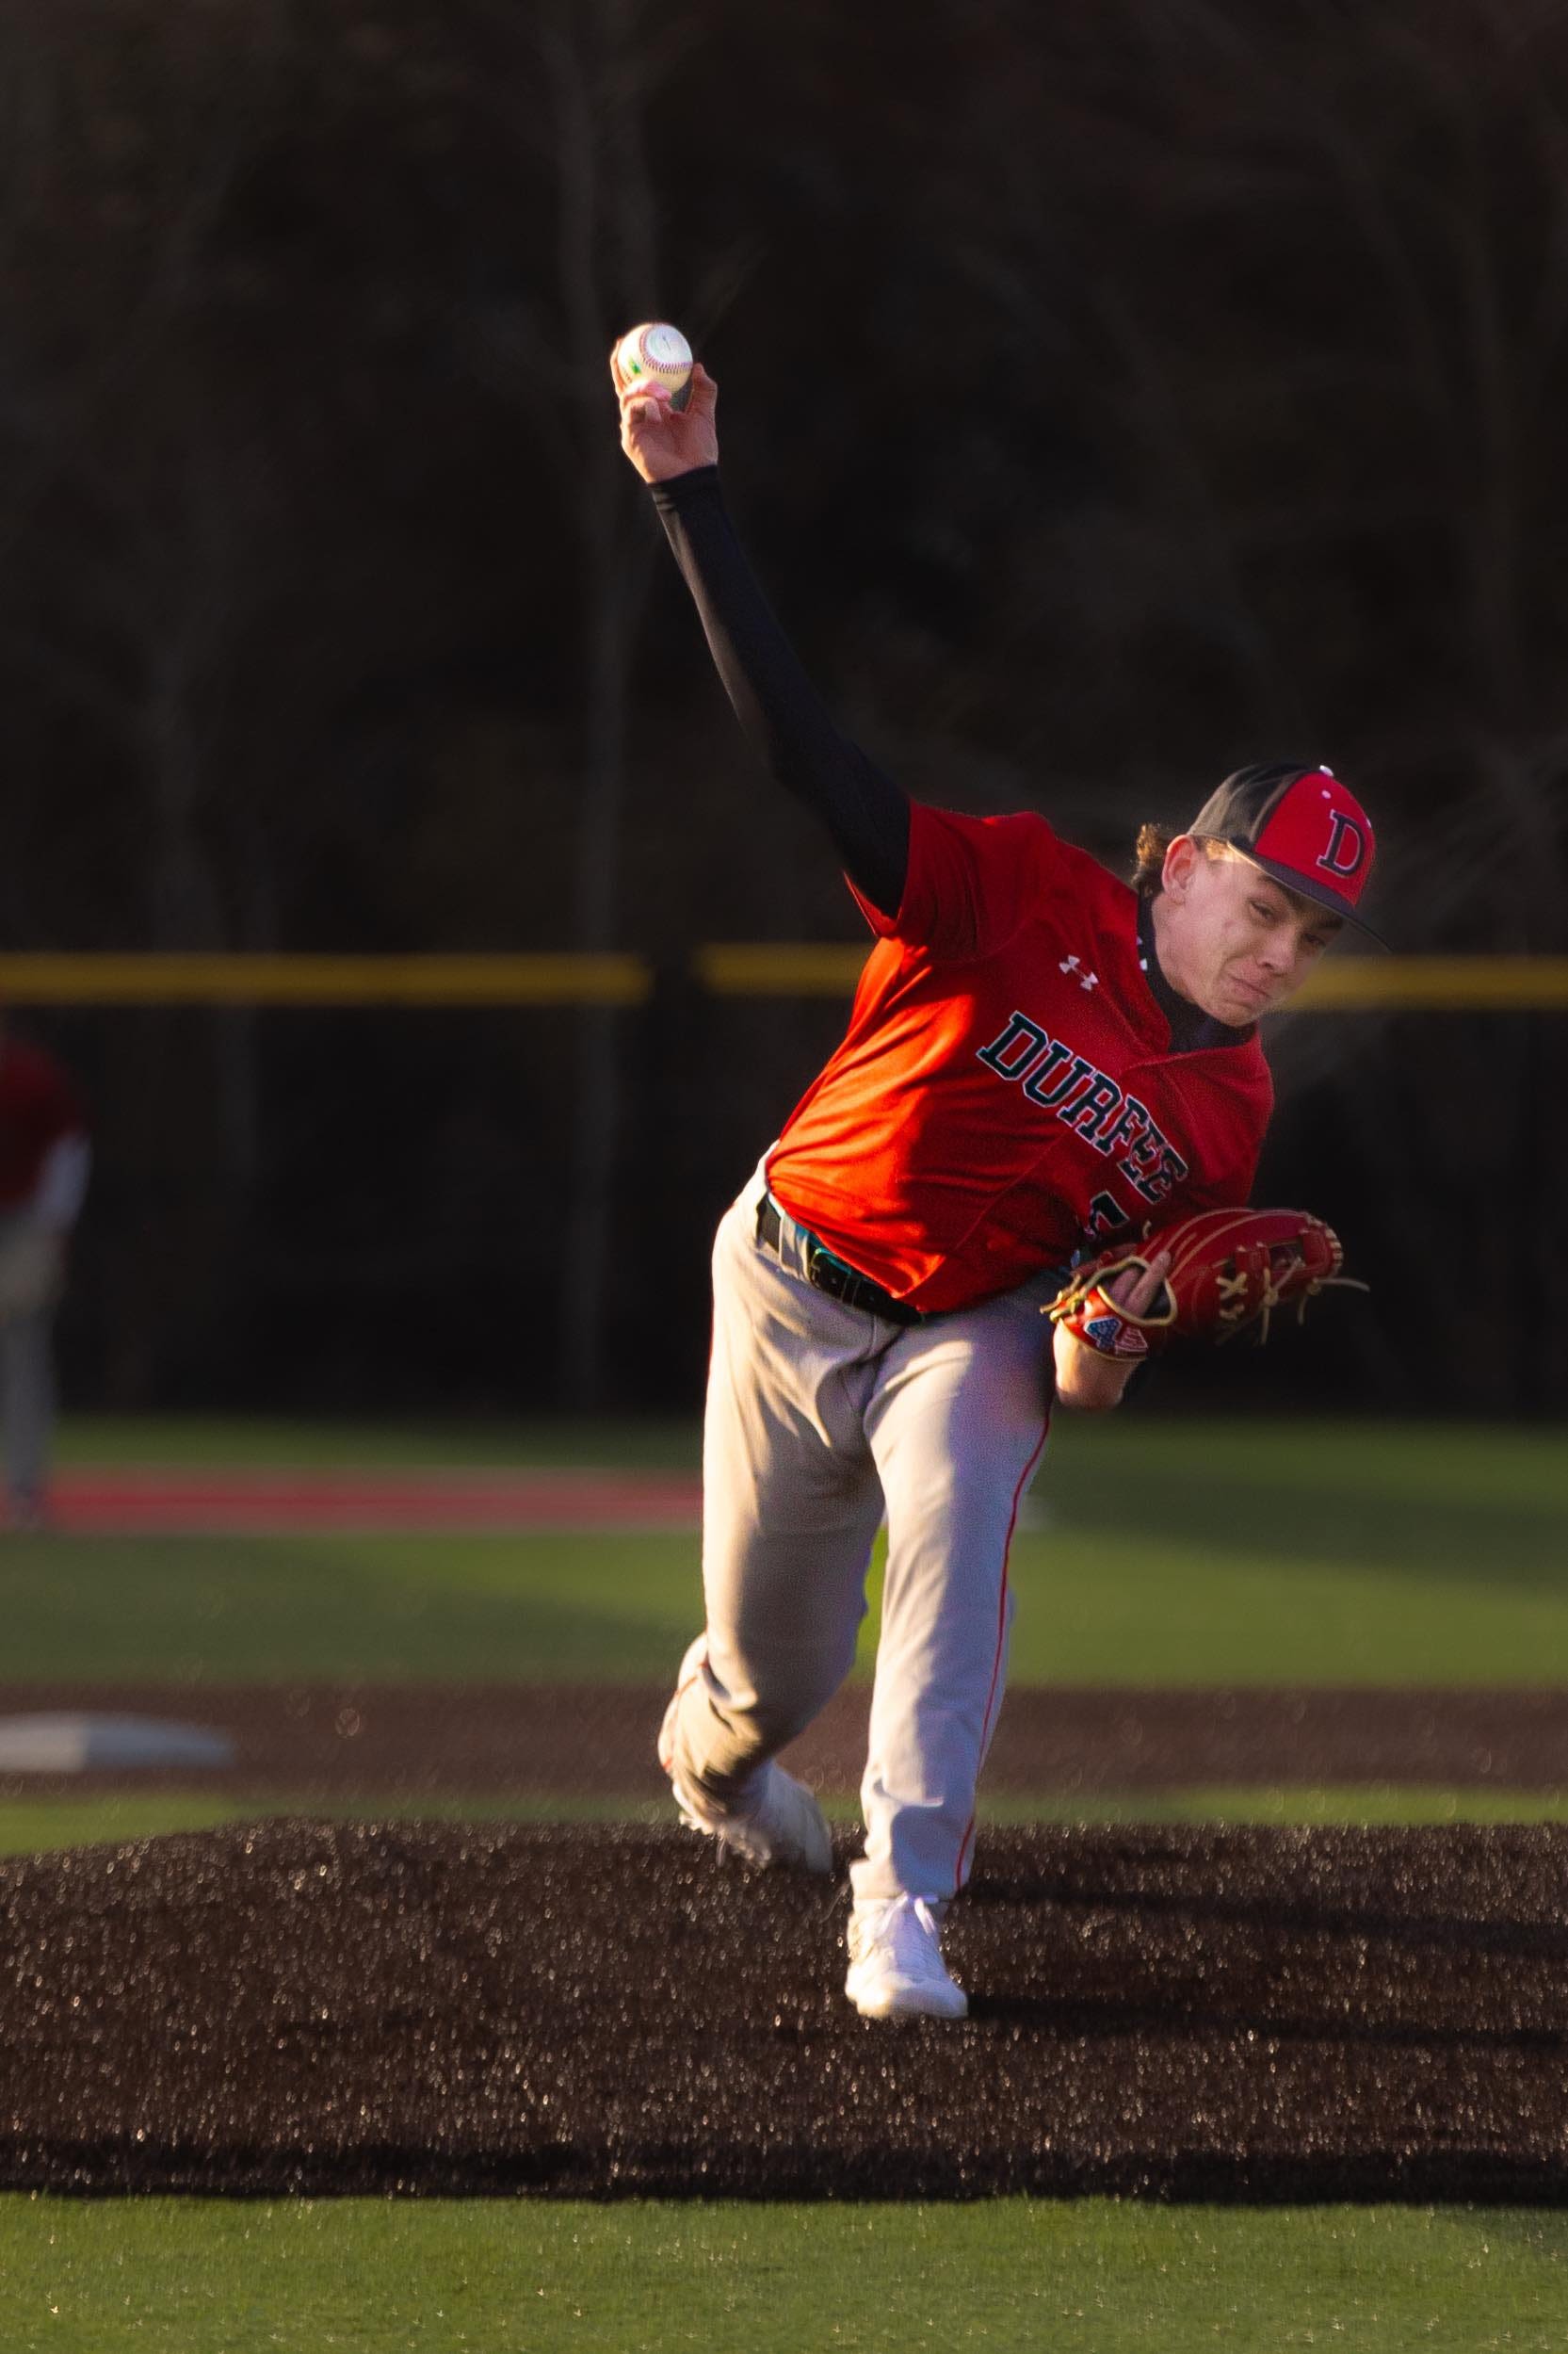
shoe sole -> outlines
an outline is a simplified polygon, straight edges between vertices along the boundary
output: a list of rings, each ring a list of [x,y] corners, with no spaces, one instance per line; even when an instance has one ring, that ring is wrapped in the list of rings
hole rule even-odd
[[[761,1860],[746,1855],[743,1845],[734,1838],[724,1819],[709,1819],[701,1813],[671,1776],[671,1793],[684,1823],[695,1831],[731,1848],[753,1870],[784,1869],[817,1877],[831,1876],[834,1868],[831,1833],[825,1819],[803,1784],[794,1783],[811,1808],[808,1836],[799,1843],[771,1843],[768,1855]],[[784,1780],[795,1781],[780,1769],[775,1769]]]
[[[915,1989],[901,1989],[886,1988],[859,1996],[847,1982],[846,1992],[850,2003],[862,2017],[878,2021],[920,2019],[956,2021],[967,2017],[968,2000],[962,1989],[955,1988],[951,1996]]]
[[[806,1786],[776,1764],[773,1771],[780,1779],[798,1793],[797,1810],[804,1819],[804,1829],[799,1843],[783,1852],[776,1851],[774,1861],[815,1876],[832,1875],[833,1861],[831,1831],[815,1797]]]

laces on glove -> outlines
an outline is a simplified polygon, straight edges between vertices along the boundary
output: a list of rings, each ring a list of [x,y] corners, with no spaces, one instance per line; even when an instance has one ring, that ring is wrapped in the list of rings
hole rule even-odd
[[[1204,1212],[1157,1232],[1147,1232],[1136,1250],[1122,1244],[1078,1269],[1043,1312],[1097,1353],[1121,1357],[1148,1356],[1174,1334],[1222,1342],[1255,1325],[1259,1344],[1268,1339],[1275,1309],[1292,1305],[1301,1323],[1308,1301],[1332,1287],[1366,1291],[1367,1285],[1343,1274],[1343,1246],[1327,1224],[1304,1211],[1239,1209]],[[1128,1271],[1145,1272],[1161,1251],[1170,1254],[1171,1263],[1158,1301],[1140,1316],[1112,1298],[1107,1286]]]

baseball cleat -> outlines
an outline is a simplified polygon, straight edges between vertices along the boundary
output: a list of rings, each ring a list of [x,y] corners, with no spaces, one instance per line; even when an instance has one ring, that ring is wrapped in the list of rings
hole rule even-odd
[[[688,1826],[716,1839],[722,1853],[733,1852],[754,1868],[781,1865],[816,1875],[830,1875],[833,1867],[831,1833],[813,1793],[776,1763],[769,1762],[761,1769],[754,1790],[742,1807],[720,1810],[712,1801],[695,1794],[671,1774],[671,1786],[680,1817]]]
[[[894,1899],[861,1901],[853,1907],[849,1928],[849,1967],[846,1978],[846,1994],[862,2016],[872,2019],[909,2018],[961,2019],[968,2014],[967,1997],[949,1973],[943,1960],[940,1942],[940,1906],[905,1894]]]
[[[723,1810],[709,1797],[694,1793],[679,1778],[674,1766],[675,1727],[682,1697],[706,1664],[706,1636],[699,1636],[688,1648],[680,1666],[675,1693],[663,1719],[658,1745],[659,1764],[670,1779],[681,1820],[690,1827],[717,1840],[722,1853],[733,1852],[756,1869],[777,1864],[818,1875],[831,1875],[832,1864],[831,1835],[815,1795],[801,1783],[775,1763],[768,1762],[758,1771],[744,1803]]]

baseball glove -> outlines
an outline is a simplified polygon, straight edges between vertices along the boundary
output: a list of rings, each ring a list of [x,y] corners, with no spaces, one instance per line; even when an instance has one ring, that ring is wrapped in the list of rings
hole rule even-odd
[[[1367,1289],[1342,1275],[1343,1249],[1330,1226],[1308,1212],[1292,1209],[1234,1209],[1202,1212],[1145,1237],[1136,1246],[1117,1245],[1074,1271],[1069,1281],[1043,1311],[1091,1348],[1116,1358],[1140,1358],[1155,1353],[1175,1335],[1221,1341],[1255,1325],[1259,1343],[1266,1339],[1274,1308],[1294,1304],[1301,1322],[1308,1300],[1329,1286]],[[1136,1315],[1108,1296],[1108,1286],[1128,1270],[1143,1274],[1161,1251],[1172,1257],[1161,1291],[1147,1313]]]

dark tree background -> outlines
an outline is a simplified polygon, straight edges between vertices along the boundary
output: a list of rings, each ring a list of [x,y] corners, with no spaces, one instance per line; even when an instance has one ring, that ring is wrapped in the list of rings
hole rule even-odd
[[[857,936],[832,855],[752,769],[615,431],[604,352],[636,317],[680,319],[718,376],[731,497],[781,609],[843,718],[916,793],[965,808],[1034,806],[1118,863],[1143,817],[1181,820],[1237,760],[1301,752],[1349,775],[1382,820],[1381,916],[1405,951],[1565,952],[1564,339],[1568,330],[1568,17],[1557,0],[1111,0],[1059,10],[1010,0],[913,0],[886,21],[820,0],[775,13],[724,0],[13,0],[1,18],[0,657],[8,728],[0,941],[5,948],[315,950],[631,949],[661,974],[648,1008],[458,1013],[56,1012],[26,1022],[70,1056],[94,1097],[101,1160],[67,1331],[79,1400],[379,1405],[687,1404],[702,1375],[706,1232],[842,1024],[832,1002],[712,998],[689,976],[703,940]],[[1280,1403],[1524,1413],[1568,1403],[1568,1262],[1550,1238],[1568,1155],[1568,1066],[1560,1015],[1290,1016],[1272,1042],[1283,1103],[1263,1190],[1322,1209],[1378,1287],[1366,1309],[1336,1303],[1269,1363]],[[1253,1391],[1253,1375],[1194,1368],[1183,1394]]]

